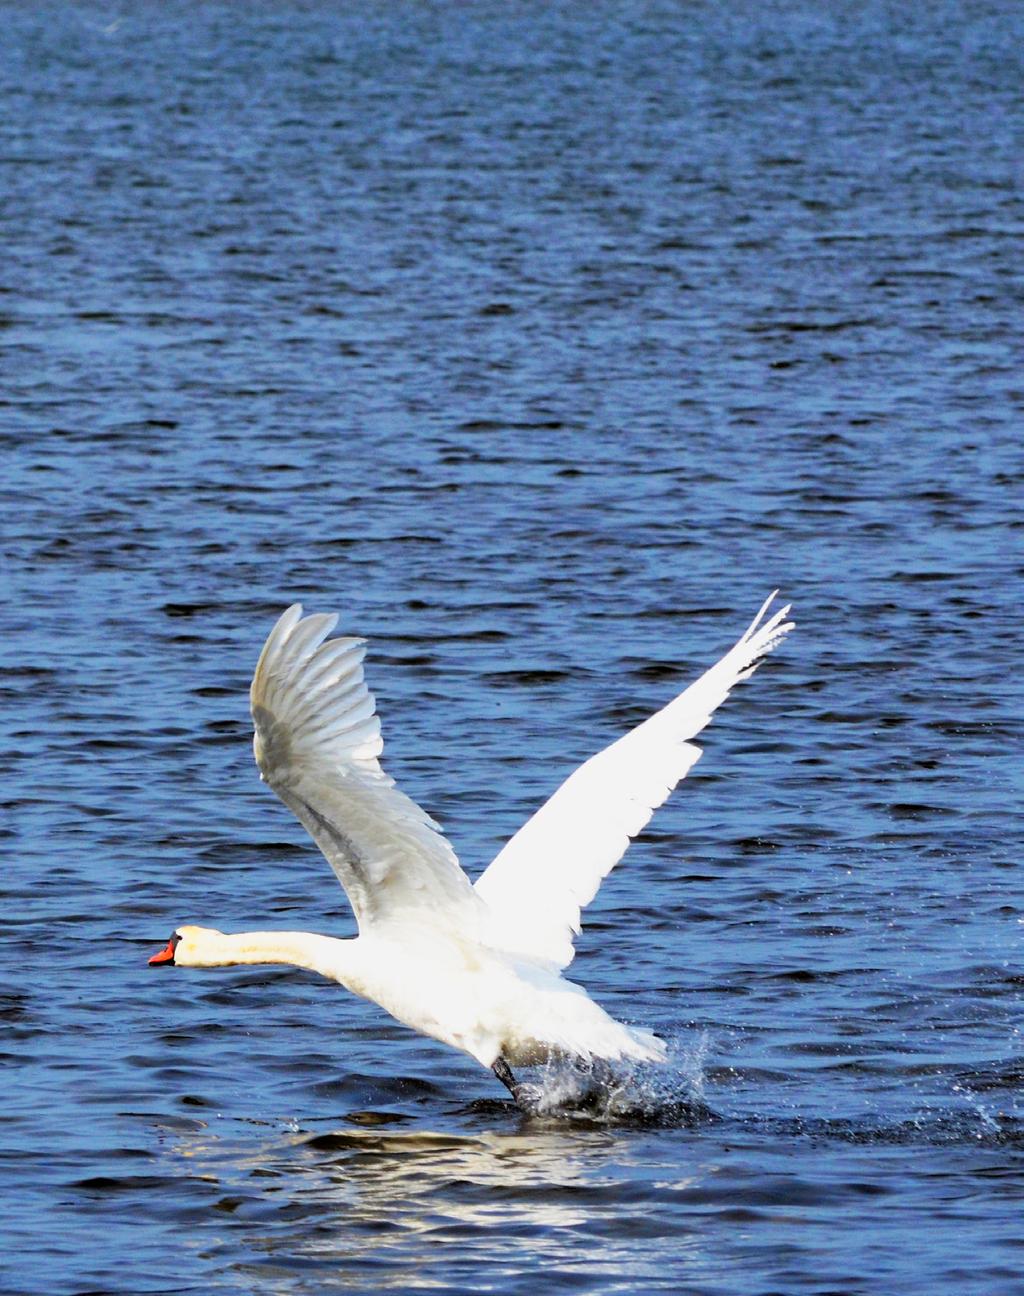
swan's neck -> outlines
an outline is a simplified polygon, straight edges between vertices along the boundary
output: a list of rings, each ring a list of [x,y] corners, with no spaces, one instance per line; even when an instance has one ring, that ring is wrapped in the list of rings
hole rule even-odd
[[[299,967],[338,981],[359,993],[359,979],[357,972],[356,939],[344,940],[311,933],[291,931],[254,931],[232,934],[217,933],[216,940],[203,939],[201,949],[195,950],[196,958],[187,960],[194,966],[212,967],[251,964],[285,964]]]

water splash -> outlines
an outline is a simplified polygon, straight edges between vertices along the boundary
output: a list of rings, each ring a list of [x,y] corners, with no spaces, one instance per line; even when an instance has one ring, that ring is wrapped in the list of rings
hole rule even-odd
[[[684,1046],[673,1040],[669,1046],[669,1060],[666,1064],[596,1063],[584,1065],[553,1059],[538,1071],[536,1081],[522,1083],[517,1096],[521,1107],[530,1118],[568,1120],[595,1124],[693,1125],[717,1119],[705,1100],[705,1065],[711,1044],[706,1032],[694,1040],[688,1040]]]

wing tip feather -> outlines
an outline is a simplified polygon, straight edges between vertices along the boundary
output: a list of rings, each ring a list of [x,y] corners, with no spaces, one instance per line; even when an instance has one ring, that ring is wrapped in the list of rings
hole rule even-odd
[[[269,633],[258,660],[250,689],[250,703],[256,731],[256,758],[264,780],[272,783],[274,761],[293,758],[300,751],[334,763],[352,760],[374,767],[383,747],[374,698],[366,686],[362,666],[367,641],[357,637],[327,639],[338,623],[338,613],[314,613],[304,617],[301,603],[294,603],[283,612]]]

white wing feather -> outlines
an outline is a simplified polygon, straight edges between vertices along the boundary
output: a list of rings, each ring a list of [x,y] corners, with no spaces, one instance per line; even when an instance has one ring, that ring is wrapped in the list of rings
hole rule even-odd
[[[302,619],[302,606],[295,604],[282,615],[268,637],[254,675],[249,697],[255,726],[254,751],[263,778],[306,827],[327,858],[347,894],[361,929],[393,921],[424,921],[465,931],[484,909],[459,864],[451,846],[425,811],[396,787],[377,762],[383,746],[374,700],[363,679],[364,639],[345,638],[324,642],[337,623],[336,615],[312,615]]]
[[[579,767],[504,847],[476,882],[476,890],[493,912],[493,940],[511,950],[564,968],[573,959],[573,936],[579,932],[581,910],[593,899],[601,882],[702,752],[689,740],[700,732],[737,682],[750,676],[762,657],[776,646],[793,625],[785,621],[789,605],[774,614],[764,625],[760,624],[776,594],[772,593],[743,637],[718,663],[667,706]]]

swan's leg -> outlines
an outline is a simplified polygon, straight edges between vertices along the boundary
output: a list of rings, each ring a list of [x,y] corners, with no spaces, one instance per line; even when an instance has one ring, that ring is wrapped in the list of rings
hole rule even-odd
[[[540,1091],[536,1086],[517,1082],[505,1058],[499,1055],[491,1069],[498,1079],[508,1088],[520,1110],[527,1114],[535,1114],[538,1110],[538,1102],[540,1095]]]
[[[495,1075],[515,1098],[519,1087],[505,1058],[499,1055],[491,1069]]]

